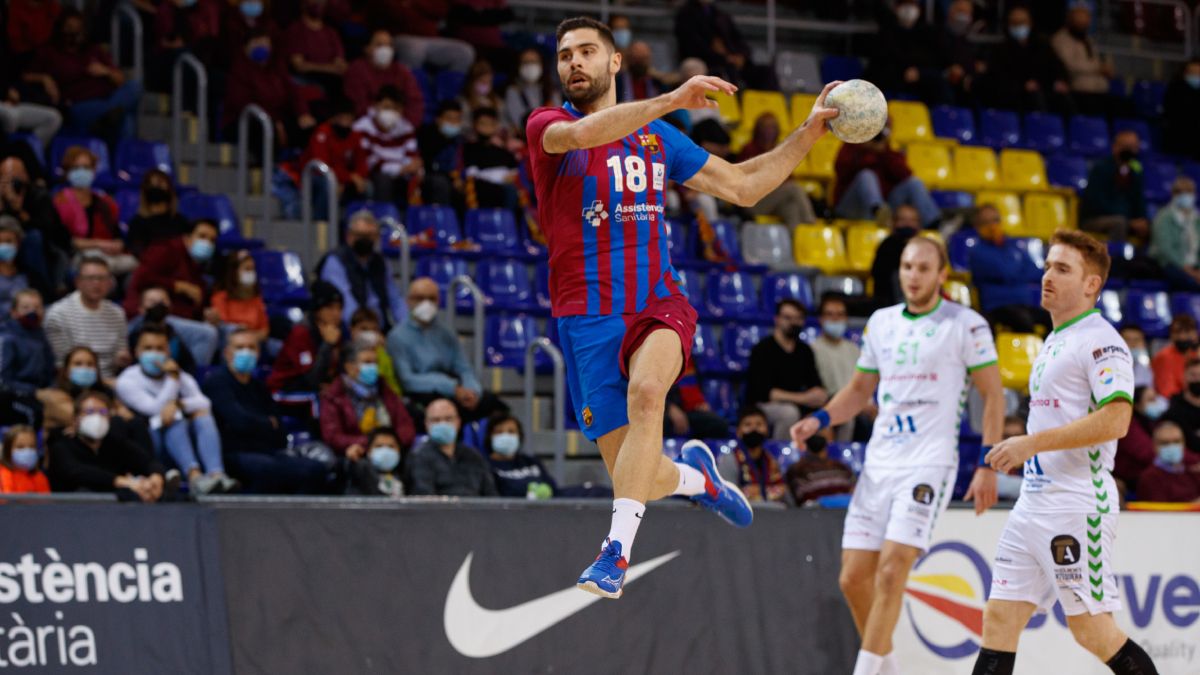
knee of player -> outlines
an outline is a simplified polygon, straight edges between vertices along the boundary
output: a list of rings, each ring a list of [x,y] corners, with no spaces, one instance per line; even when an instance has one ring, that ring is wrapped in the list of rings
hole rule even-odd
[[[875,584],[881,590],[894,591],[901,588],[906,584],[911,565],[907,560],[892,556],[881,559],[876,575]]]
[[[1083,615],[1068,618],[1068,626],[1076,642],[1086,650],[1101,659],[1106,660],[1112,657],[1125,641],[1126,637],[1113,623],[1110,627],[1102,616]]]
[[[855,566],[843,566],[839,576],[839,586],[843,594],[852,594],[871,587],[874,581],[873,577],[866,568]]]
[[[641,378],[630,382],[628,389],[628,402],[630,414],[647,414],[655,411],[661,416],[669,388],[668,384],[649,378]]]

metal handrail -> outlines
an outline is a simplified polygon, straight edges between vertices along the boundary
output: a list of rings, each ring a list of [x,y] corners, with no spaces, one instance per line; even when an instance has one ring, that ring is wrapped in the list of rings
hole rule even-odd
[[[270,117],[262,108],[255,104],[248,104],[239,115],[238,128],[237,167],[238,198],[239,212],[244,219],[248,214],[248,131],[250,117],[255,118],[263,128],[262,141],[263,205],[260,231],[265,232],[270,222],[270,183],[273,172],[273,142],[274,128]]]
[[[325,179],[327,195],[327,227],[324,245],[317,253],[324,253],[336,249],[338,245],[337,237],[338,229],[338,184],[336,176],[331,168],[322,161],[313,159],[306,164],[302,172],[301,185],[301,212],[302,232],[306,240],[313,237],[312,228],[313,215],[312,200],[312,177],[314,173],[319,174]]]
[[[205,183],[208,136],[207,100],[208,92],[208,77],[206,68],[200,60],[190,53],[183,53],[176,61],[173,68],[172,81],[172,148],[177,164],[176,171],[177,175],[182,164],[183,132],[183,70],[188,66],[194,73],[196,81],[196,108],[198,137],[196,158],[197,166],[196,173],[191,182],[202,187]]]
[[[482,377],[484,368],[484,317],[486,297],[479,287],[470,276],[460,275],[452,279],[447,288],[445,319],[447,328],[454,334],[454,320],[458,313],[457,292],[460,285],[465,286],[473,297],[473,366],[477,377]]]
[[[1196,23],[1200,15],[1194,15],[1191,8],[1182,0],[1136,0],[1142,4],[1171,7],[1182,14],[1184,27],[1182,53],[1171,50],[1151,50],[1134,47],[1130,48],[1098,43],[1097,47],[1105,54],[1147,59],[1169,59],[1184,60],[1192,57],[1197,34],[1200,30]],[[1111,16],[1111,0],[1101,0],[1096,14],[1104,21]],[[1130,35],[1114,31],[1111,26],[1104,26],[1105,31],[1111,35]],[[1116,0],[1117,4],[1132,0]]]
[[[400,288],[400,293],[406,293],[411,281],[411,247],[406,226],[389,217],[384,222],[390,227],[389,243],[398,248]]]
[[[555,451],[554,462],[554,475],[560,485],[565,481],[565,469],[564,462],[566,447],[565,414],[565,363],[562,353],[548,338],[540,337],[531,342],[526,351],[525,358],[524,388],[525,404],[525,426],[531,434],[534,430],[534,411],[535,356],[538,351],[545,351],[552,360],[554,368],[553,383],[553,426]]]
[[[127,18],[132,26],[133,34],[132,44],[133,48],[133,73],[134,79],[140,82],[144,82],[144,55],[143,51],[144,27],[140,16],[130,3],[123,2],[115,7],[110,22],[110,32],[114,62],[120,67],[121,40],[122,36],[121,25],[121,16]]]

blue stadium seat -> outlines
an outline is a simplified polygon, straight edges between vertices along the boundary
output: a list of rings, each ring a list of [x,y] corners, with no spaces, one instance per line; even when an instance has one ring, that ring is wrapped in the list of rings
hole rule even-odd
[[[1062,118],[1055,114],[1039,112],[1030,112],[1024,116],[1024,147],[1035,150],[1045,155],[1056,153],[1064,148],[1066,141],[1066,133]]]
[[[547,262],[543,261],[536,264],[534,271],[535,293],[535,301],[537,305],[542,312],[549,312],[552,305],[552,301],[549,286],[549,267]],[[552,324],[558,323],[552,319],[547,323]]]
[[[486,325],[485,360],[486,364],[495,367],[524,369],[525,353],[530,343],[538,337],[535,321],[532,317],[521,314],[500,314],[488,316]],[[548,358],[540,351],[535,358],[535,369],[540,369],[549,364]]]
[[[1149,203],[1158,204],[1163,204],[1170,201],[1171,197],[1170,187],[1172,183],[1179,174],[1175,165],[1167,162],[1150,160],[1143,160],[1142,164],[1144,172],[1145,198]]]
[[[716,220],[712,225],[716,241],[720,244],[724,251],[738,264],[742,261],[736,224],[726,220]],[[694,222],[688,228],[688,244],[689,250],[698,252],[702,250],[700,235],[700,226]]]
[[[30,149],[43,169],[49,174],[53,174],[52,167],[48,167],[46,163],[45,151],[40,141],[32,133],[15,133],[8,136],[9,142],[17,142],[26,144]]]
[[[716,378],[709,378],[701,380],[701,390],[706,400],[713,412],[728,421],[733,421],[737,413],[738,405],[738,397],[733,383],[727,380]]]
[[[729,319],[748,319],[762,318],[758,309],[759,305],[753,279],[750,274],[742,272],[714,271],[709,273],[706,283],[705,302],[712,316]]]
[[[708,323],[698,323],[692,346],[692,360],[698,372],[707,373],[721,370],[719,345],[713,325]]]
[[[952,268],[958,271],[969,271],[969,263],[970,249],[977,245],[980,239],[973,227],[963,227],[950,236],[947,242],[947,252]]]
[[[866,451],[866,446],[862,443],[835,443],[828,444],[828,456],[833,459],[840,461],[849,466],[856,475],[861,473],[865,461]]]
[[[113,173],[107,144],[102,139],[91,137],[71,136],[60,134],[51,141],[48,161],[46,165],[47,173],[60,179],[65,178],[65,173],[62,169],[62,161],[67,149],[77,145],[85,147],[95,155],[97,159],[95,186],[102,189],[108,189],[116,184]]]
[[[682,445],[686,442],[686,438],[674,438],[665,436],[663,440],[663,454],[673,461],[678,460],[681,454]]]
[[[431,278],[436,282],[444,295],[452,278],[468,274],[466,262],[460,258],[444,256],[426,256],[417,259],[415,267],[415,276],[419,277],[426,276]],[[465,310],[473,308],[473,298],[466,289],[460,287],[456,301],[457,308]]]
[[[1118,118],[1113,121],[1112,132],[1114,135],[1119,132],[1127,130],[1131,130],[1138,134],[1140,143],[1140,148],[1143,153],[1153,150],[1152,137],[1152,131],[1150,126],[1146,121],[1124,118]]]
[[[422,68],[414,68],[412,72],[416,80],[425,102],[423,117],[422,122],[427,123],[434,121],[436,113],[436,93],[434,89],[428,73]]]
[[[820,71],[823,82],[830,82],[836,80],[848,80],[860,78],[864,71],[863,63],[859,58],[852,56],[828,55],[822,58],[820,65]]]
[[[798,273],[773,273],[763,276],[761,298],[762,302],[761,309],[763,313],[769,316],[773,316],[778,302],[784,299],[795,299],[811,310],[816,304],[810,281],[806,276]]]
[[[764,441],[763,449],[770,453],[777,462],[781,471],[786,472],[788,468],[798,460],[802,453],[793,446],[791,442],[771,439]]]
[[[452,70],[442,70],[436,74],[434,85],[436,101],[439,102],[454,99],[460,95],[465,79],[465,73]],[[430,104],[433,102],[427,102],[426,105],[437,106]]]
[[[1134,84],[1131,94],[1135,109],[1139,116],[1148,119],[1158,120],[1162,114],[1162,107],[1167,85],[1160,81],[1139,81]]]
[[[1081,157],[1073,156],[1055,155],[1049,157],[1046,162],[1047,180],[1051,185],[1061,187],[1068,187],[1081,192],[1087,187],[1088,169],[1087,160]]]
[[[1173,293],[1170,297],[1170,305],[1172,316],[1179,315],[1188,315],[1200,321],[1200,294],[1188,293]]]
[[[223,194],[207,194],[196,191],[181,194],[179,198],[179,212],[189,220],[208,219],[218,223],[219,234],[218,245],[224,248],[259,248],[264,244],[261,240],[244,238],[241,231],[240,220],[229,197]]]
[[[1020,131],[1020,120],[1017,113],[1010,111],[985,108],[980,113],[979,143],[996,149],[1019,146],[1021,140]]]
[[[1185,160],[1181,166],[1181,173],[1194,181],[1200,187],[1200,163],[1192,160]]]
[[[295,252],[273,250],[262,248],[251,252],[255,261],[258,278],[264,301],[270,306],[303,307],[309,300],[309,294],[305,279],[303,263]]]
[[[688,232],[688,227],[678,220],[666,220],[668,252],[673,264],[688,263],[692,262],[695,257],[692,249],[688,248],[689,241]]]
[[[454,209],[448,206],[436,205],[408,206],[406,221],[406,227],[410,237],[416,236],[423,233],[429,235],[436,244],[439,249],[447,249],[462,239],[462,234]],[[414,248],[414,253],[420,250]]]
[[[474,278],[487,297],[489,306],[508,311],[531,311],[537,308],[527,269],[523,262],[504,258],[489,258],[479,261],[476,267]]]
[[[735,373],[742,373],[748,365],[750,353],[755,345],[770,333],[772,328],[761,324],[743,323],[729,323],[724,326],[722,338],[722,353],[725,361],[724,366],[727,371]]]
[[[1148,338],[1164,338],[1168,336],[1171,319],[1170,302],[1168,294],[1164,292],[1145,291],[1132,288],[1126,291],[1124,307],[1126,319],[1142,327]]]
[[[1125,317],[1125,313],[1122,306],[1121,292],[1113,289],[1106,289],[1102,290],[1098,302],[1098,307],[1104,317],[1111,323],[1115,325],[1119,325],[1123,323]]]
[[[366,210],[370,212],[382,223],[389,221],[396,223],[403,223],[402,214],[395,204],[389,202],[357,200],[346,204],[341,214],[343,222],[347,221],[352,215],[362,210]]]
[[[116,153],[116,178],[126,185],[140,185],[143,176],[151,170],[157,169],[172,175],[174,170],[169,146],[165,143],[126,138],[119,143]]]
[[[973,193],[962,191],[946,191],[936,190],[931,192],[931,196],[940,209],[944,210],[955,209],[968,209],[973,207],[975,199]]]
[[[136,214],[140,204],[140,191],[135,188],[126,188],[118,191],[112,196],[118,205],[120,222],[127,225]]]
[[[495,208],[493,209],[473,209],[467,211],[465,221],[465,234],[466,238],[480,245],[482,252],[488,254],[516,255],[525,253],[518,231],[517,225],[512,211],[508,209]]]
[[[1103,118],[1080,115],[1075,115],[1070,118],[1068,129],[1069,135],[1069,147],[1072,152],[1090,157],[1095,157],[1110,154],[1110,145],[1108,125]]]
[[[935,137],[952,138],[962,144],[973,144],[977,142],[974,116],[969,108],[942,105],[931,108],[931,119]]]

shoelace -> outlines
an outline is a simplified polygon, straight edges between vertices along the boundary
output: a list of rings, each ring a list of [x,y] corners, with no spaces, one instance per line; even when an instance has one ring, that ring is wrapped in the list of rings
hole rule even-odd
[[[611,578],[624,572],[619,566],[620,556],[613,552],[611,545],[602,550],[597,557],[593,567],[605,572],[605,575]]]

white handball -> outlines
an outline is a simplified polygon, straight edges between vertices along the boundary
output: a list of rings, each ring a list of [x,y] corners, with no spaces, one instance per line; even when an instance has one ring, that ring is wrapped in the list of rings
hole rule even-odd
[[[884,128],[888,115],[887,102],[881,91],[871,82],[860,79],[854,79],[842,83],[829,92],[826,99],[826,105],[839,110],[838,116],[828,121],[829,128],[836,137],[847,143],[863,143],[876,137]]]

